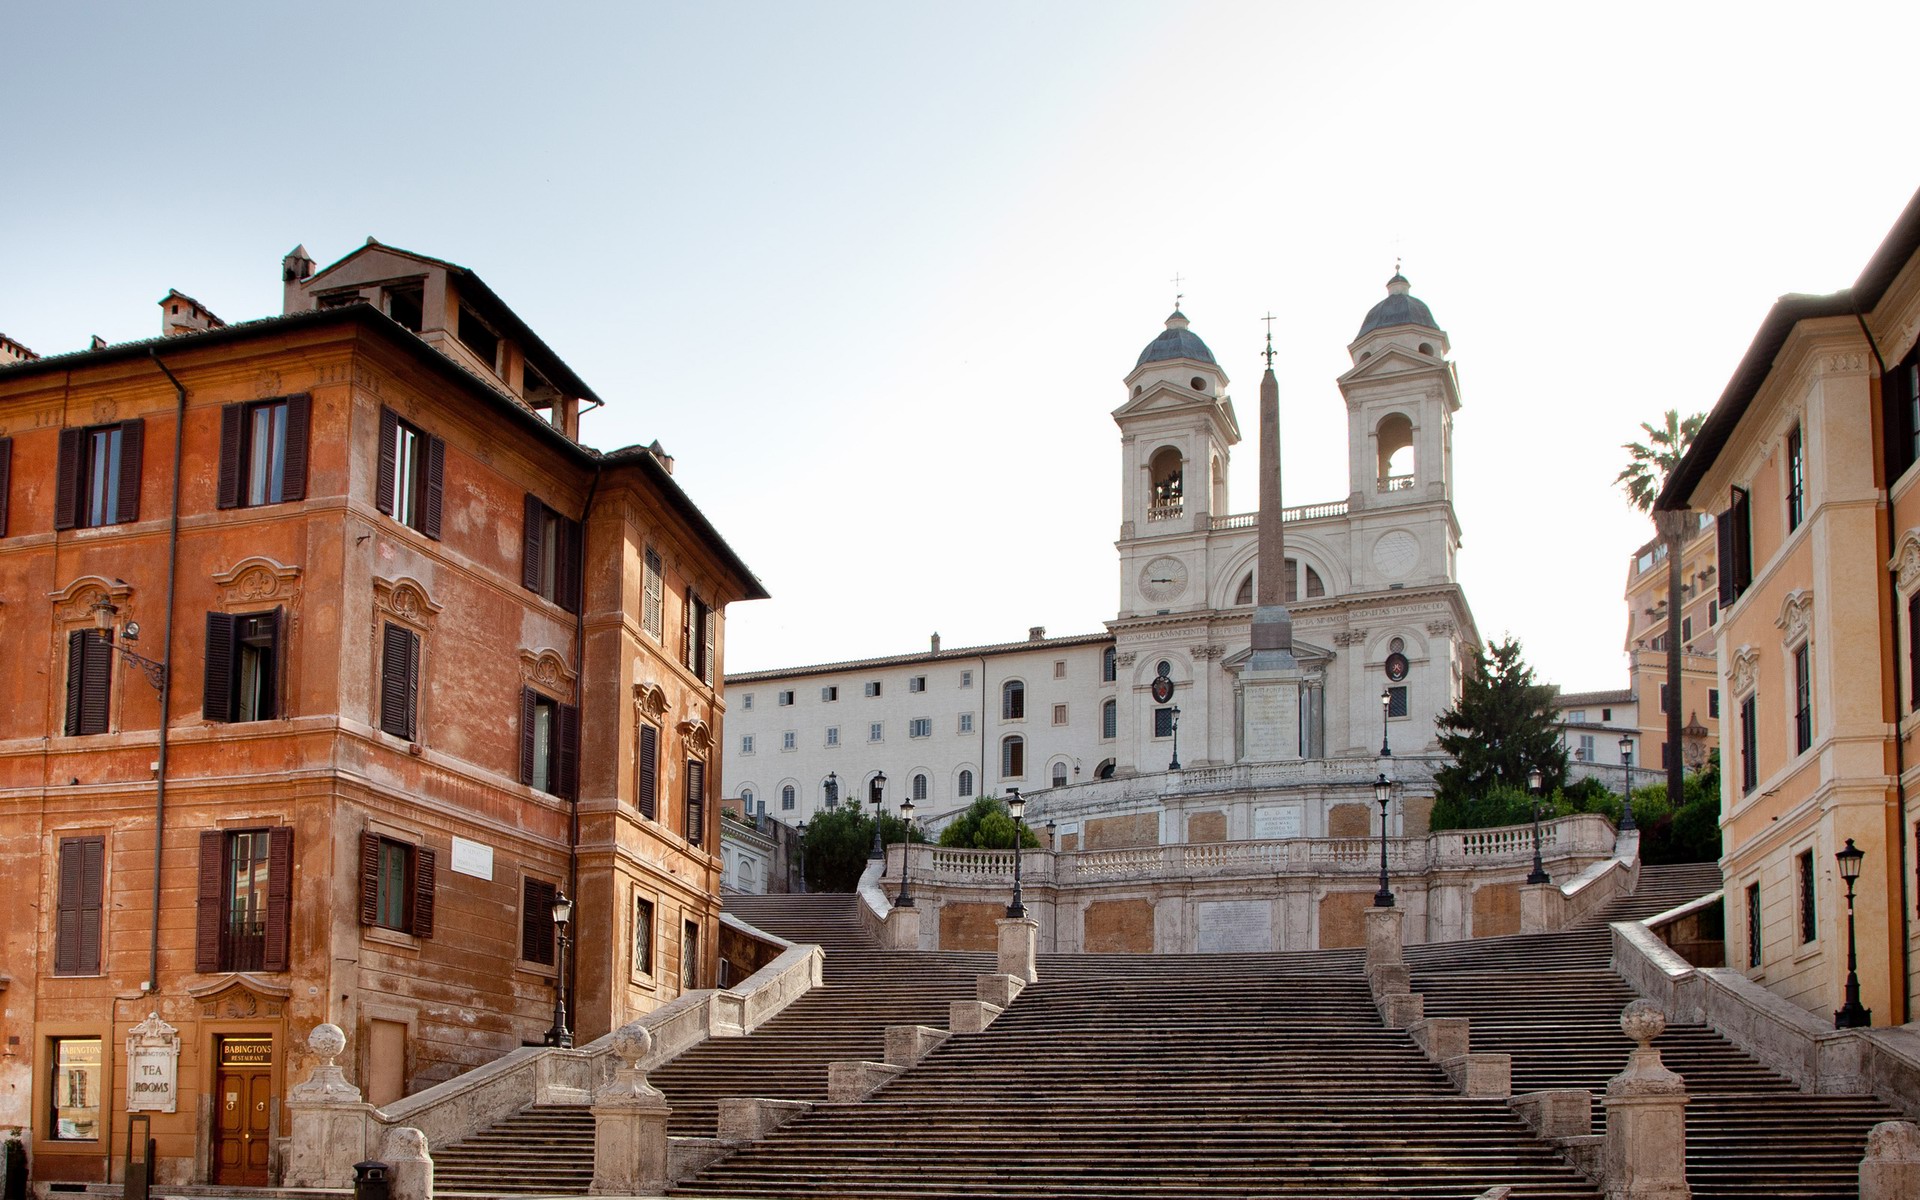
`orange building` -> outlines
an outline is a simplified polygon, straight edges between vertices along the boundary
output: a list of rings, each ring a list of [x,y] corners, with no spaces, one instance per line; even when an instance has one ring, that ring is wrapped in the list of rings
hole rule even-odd
[[[1633,765],[1647,772],[1634,777],[1642,786],[1663,782],[1670,755],[1667,721],[1669,698],[1667,640],[1669,635],[1667,549],[1657,537],[1637,550],[1629,567],[1624,595],[1629,617],[1625,646],[1638,727]],[[1691,772],[1706,765],[1709,747],[1718,743],[1721,695],[1714,654],[1714,626],[1718,623],[1717,544],[1711,514],[1701,513],[1682,546],[1681,669],[1682,764]]]
[[[561,983],[582,1042],[717,977],[720,868],[714,781],[726,604],[765,592],[680,489],[659,446],[598,453],[577,441],[581,409],[602,401],[469,270],[371,242],[322,272],[298,249],[283,262],[284,314],[231,326],[180,292],[166,296],[162,339],[0,364],[0,843],[7,898],[0,934],[0,1124],[26,1127],[37,1181],[115,1178],[131,1109],[149,1110],[162,1181],[264,1184],[278,1180],[286,1087],[306,1075],[305,1035],[323,1021],[348,1031],[344,1066],[374,1104],[388,1102],[550,1035]],[[568,939],[554,919],[560,891],[574,901]]]
[[[1718,683],[1725,715],[1721,728],[1727,962],[1767,988],[1823,1016],[1842,1008],[1847,971],[1847,888],[1834,857],[1850,843],[1863,852],[1855,900],[1861,1000],[1875,1025],[1904,1023],[1912,1013],[1917,941],[1915,869],[1920,863],[1920,753],[1920,504],[1920,196],[1914,197],[1852,288],[1828,295],[1787,295],[1774,305],[1658,505],[1716,513]]]

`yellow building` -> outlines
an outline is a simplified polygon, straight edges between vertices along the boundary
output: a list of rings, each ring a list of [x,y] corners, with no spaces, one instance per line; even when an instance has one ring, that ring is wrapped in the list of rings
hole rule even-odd
[[[1667,548],[1657,537],[1637,550],[1629,567],[1624,597],[1629,617],[1625,643],[1638,727],[1633,765],[1650,773],[1636,778],[1643,786],[1660,780],[1670,758],[1667,715],[1670,700],[1667,675],[1668,599]],[[1712,516],[1702,512],[1682,547],[1681,672],[1682,763],[1691,772],[1706,764],[1709,747],[1717,743],[1722,696],[1714,650],[1714,627],[1718,624],[1717,549]]]
[[[1861,997],[1877,1026],[1907,1021],[1914,979],[1916,809],[1911,795],[1920,783],[1913,733],[1920,724],[1920,469],[1920,346],[1920,196],[1914,197],[1853,287],[1828,295],[1786,295],[1772,307],[1658,506],[1714,513],[1717,526],[1717,672],[1722,701],[1723,830],[1729,964],[1780,995],[1823,1015],[1841,1007],[1847,970],[1846,889],[1834,857],[1850,841],[1865,853],[1856,896]]]

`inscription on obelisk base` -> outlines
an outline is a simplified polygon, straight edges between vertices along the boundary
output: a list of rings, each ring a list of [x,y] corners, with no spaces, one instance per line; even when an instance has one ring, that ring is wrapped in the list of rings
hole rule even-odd
[[[1242,674],[1244,728],[1242,732],[1243,761],[1264,762],[1300,759],[1300,696],[1302,673],[1296,670],[1247,671]]]

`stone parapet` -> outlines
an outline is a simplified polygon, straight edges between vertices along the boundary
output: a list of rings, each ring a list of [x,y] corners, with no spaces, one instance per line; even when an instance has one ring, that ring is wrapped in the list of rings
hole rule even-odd
[[[1386,994],[1376,997],[1376,1004],[1385,1026],[1396,1029],[1406,1029],[1424,1020],[1424,998],[1421,994],[1409,993]]]
[[[1553,1089],[1533,1092],[1511,1097],[1508,1104],[1541,1138],[1551,1140],[1592,1135],[1593,1094],[1587,1089]]]
[[[1859,1173],[1859,1200],[1912,1200],[1920,1195],[1920,1126],[1904,1121],[1888,1121],[1876,1125],[1870,1133]]]
[[[812,1108],[812,1102],[752,1097],[721,1098],[717,1106],[717,1131],[720,1142],[741,1143],[760,1140]]]
[[[889,1026],[885,1029],[885,1062],[903,1069],[912,1066],[946,1041],[951,1036],[950,1032],[927,1026],[902,1024]]]
[[[1488,1052],[1478,1053],[1470,1052],[1445,1060],[1440,1064],[1459,1093],[1470,1099],[1507,1099],[1511,1093],[1511,1059],[1509,1054]]]
[[[983,974],[976,978],[976,990],[977,998],[1003,1009],[1011,1005],[1027,985],[1027,981],[1019,976],[1008,974]]]
[[[860,1060],[843,1060],[829,1064],[828,1079],[829,1100],[834,1103],[852,1103],[861,1100],[889,1082],[903,1071],[904,1067],[889,1063]]]
[[[1037,947],[1039,923],[1034,918],[1004,918],[996,923],[997,937],[998,973],[1015,977],[1026,983],[1038,982]]]
[[[982,1001],[952,1000],[950,1004],[949,1030],[955,1034],[969,1034],[983,1032],[1004,1011],[1003,1007]]]
[[[419,1130],[408,1127],[389,1129],[379,1158],[390,1165],[390,1200],[432,1200],[434,1185],[434,1169],[426,1138]]]
[[[1447,1018],[1425,1018],[1408,1025],[1409,1034],[1432,1062],[1439,1063],[1468,1054],[1470,1047],[1470,1019],[1463,1017]]]

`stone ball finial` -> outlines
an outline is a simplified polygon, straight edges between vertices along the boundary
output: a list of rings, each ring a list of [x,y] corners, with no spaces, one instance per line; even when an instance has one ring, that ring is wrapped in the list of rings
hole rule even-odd
[[[630,1023],[615,1031],[612,1036],[612,1050],[628,1067],[633,1067],[652,1050],[654,1039],[649,1030],[638,1023]]]
[[[1652,1000],[1640,999],[1630,1003],[1622,1010],[1621,1027],[1624,1035],[1638,1042],[1643,1049],[1653,1040],[1661,1035],[1667,1027],[1667,1018],[1662,1008]]]
[[[333,1061],[344,1051],[346,1044],[344,1032],[336,1025],[329,1023],[322,1023],[312,1030],[307,1039],[308,1048],[328,1065],[333,1065]]]
[[[1893,1120],[1877,1123],[1869,1133],[1865,1158],[1870,1161],[1920,1162],[1920,1126],[1908,1121]]]

